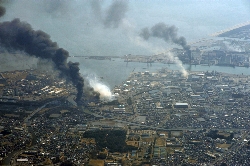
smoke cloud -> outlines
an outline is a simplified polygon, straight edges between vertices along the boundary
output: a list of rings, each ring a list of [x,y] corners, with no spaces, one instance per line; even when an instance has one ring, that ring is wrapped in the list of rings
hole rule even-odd
[[[165,55],[172,61],[174,61],[178,67],[179,67],[181,72],[182,72],[183,76],[186,77],[188,76],[188,73],[182,64],[182,63],[179,59],[178,57],[174,56],[172,52],[167,52]]]
[[[114,1],[108,9],[106,13],[106,16],[104,22],[105,27],[110,27],[117,28],[121,22],[124,17],[125,17],[125,13],[127,12],[128,8],[127,2],[125,1]]]
[[[186,39],[183,36],[179,37],[178,38],[177,33],[178,29],[174,26],[168,26],[164,23],[159,23],[155,25],[149,30],[150,29],[146,28],[142,29],[140,36],[147,40],[151,37],[156,37],[162,39],[166,42],[168,42],[170,41],[178,45],[182,46],[183,49],[187,51],[191,48],[189,47],[191,46],[187,45]]]
[[[118,28],[124,18],[126,13],[128,10],[128,2],[124,0],[113,1],[113,3],[103,12],[102,8],[101,3],[99,0],[95,0],[91,2],[91,7],[94,14],[97,19],[107,28]]]
[[[0,17],[1,17],[5,14],[6,10],[3,6],[0,6]]]
[[[0,17],[2,17],[6,12],[6,11],[5,7],[1,6],[3,2],[1,1],[3,0],[0,0]]]
[[[101,101],[102,100],[111,101],[114,99],[114,96],[109,87],[101,82],[95,75],[89,75],[87,78],[89,85],[95,90],[93,91],[99,92],[100,96]]]
[[[44,10],[53,16],[64,15],[69,14],[70,10],[68,9],[69,5],[67,2],[68,1],[60,0],[52,1],[48,0],[50,1],[44,1],[40,2],[42,3],[43,6],[44,4],[43,10]]]
[[[36,31],[32,29],[31,25],[25,22],[21,22],[19,19],[15,19],[9,22],[4,22],[0,23],[0,41],[1,45],[6,47],[7,49],[11,49],[20,50],[39,58],[52,60],[54,63],[56,68],[60,71],[62,76],[65,76],[71,80],[75,86],[77,90],[77,96],[76,101],[79,102],[83,95],[83,91],[84,81],[79,72],[79,63],[67,62],[69,55],[68,51],[58,47],[57,43],[51,40],[49,35],[44,32],[40,30]]]
[[[176,44],[181,46],[186,52],[188,55],[190,60],[191,53],[190,51],[190,47],[187,43],[186,40],[183,36],[179,37],[178,37],[177,33],[178,29],[174,26],[169,26],[164,23],[158,23],[149,29],[148,27],[142,29],[140,34],[139,34],[144,40],[148,40],[150,37],[154,37],[162,39],[166,42],[172,42]],[[179,59],[175,59],[175,61],[180,68],[184,76],[187,76],[187,72],[184,68],[181,61]],[[173,59],[173,56],[169,56],[170,59]]]

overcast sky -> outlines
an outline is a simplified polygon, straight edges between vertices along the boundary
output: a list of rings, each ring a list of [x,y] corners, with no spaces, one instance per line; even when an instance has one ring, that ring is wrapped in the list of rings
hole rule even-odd
[[[178,29],[177,36],[184,36],[188,42],[207,37],[211,34],[216,32],[250,20],[250,0],[132,0],[128,1],[92,0],[30,0],[13,0],[4,2],[7,11],[0,21],[9,21],[15,18],[19,18],[23,21],[28,22],[35,30],[39,29],[49,34],[52,40],[58,43],[59,46],[64,48],[69,51],[71,55],[98,55],[121,56],[127,54],[140,54],[151,55],[166,50],[171,44],[155,38],[145,41],[139,35],[142,28],[147,27],[151,27],[157,23],[162,22],[170,26],[175,25]]]

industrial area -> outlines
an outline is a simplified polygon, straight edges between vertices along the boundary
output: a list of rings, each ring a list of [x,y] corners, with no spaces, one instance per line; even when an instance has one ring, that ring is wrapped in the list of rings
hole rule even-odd
[[[178,27],[160,22],[152,25],[144,23],[141,30],[135,29],[135,25],[125,17],[128,10],[128,3],[124,1],[113,1],[109,4],[104,4],[96,1],[86,4],[91,9],[84,11],[84,19],[79,16],[80,20],[62,14],[74,13],[74,11],[64,12],[73,6],[62,4],[58,0],[59,4],[45,4],[46,10],[38,12],[45,13],[51,21],[45,25],[59,33],[53,39],[63,35],[62,45],[71,45],[69,51],[74,52],[80,52],[84,55],[71,54],[51,39],[50,35],[40,30],[34,30],[28,21],[13,17],[10,21],[0,21],[0,54],[3,58],[0,75],[0,165],[37,166],[51,165],[56,166],[184,166],[250,166],[250,75],[249,71],[250,61],[250,26],[248,22],[233,27],[213,34],[209,37],[188,43],[184,37],[177,34]],[[109,73],[97,76],[93,74],[99,85],[111,78],[121,82],[111,88],[104,86],[95,87],[86,73],[91,70],[86,69],[91,65],[105,72],[108,67],[120,74]],[[14,57],[15,61],[19,61],[23,55],[24,60],[21,69],[7,68],[9,60]],[[94,63],[84,68],[84,75],[80,63],[85,60],[89,62],[104,61],[109,62],[106,68]],[[11,2],[0,3],[0,17],[9,17],[10,13],[5,14],[5,6],[14,11]],[[155,53],[159,46],[170,44],[171,48],[166,48],[160,53],[143,55],[146,48],[151,48]],[[118,43],[124,46],[128,55],[110,55],[111,49],[116,53]],[[134,44],[142,55],[132,53],[133,49],[127,49],[127,43]],[[74,26],[64,35],[61,30],[68,26],[68,22]],[[58,27],[52,24],[54,18],[60,19]],[[84,28],[72,23],[76,19],[79,24],[84,22]],[[62,23],[60,17],[67,20],[67,24]],[[149,70],[154,64],[158,70]],[[230,69],[238,69],[237,73],[232,73]],[[91,50],[99,55],[91,56]],[[79,62],[71,62],[75,57]],[[131,62],[136,64],[130,69]],[[125,66],[117,65],[120,61]],[[132,71],[127,78],[127,71]],[[87,36],[84,41],[82,34]],[[107,41],[112,41],[112,47]],[[141,70],[136,70],[140,64]],[[171,69],[172,64],[177,69]],[[219,66],[219,70],[213,69]],[[102,90],[105,87],[105,95]],[[193,21],[192,26],[197,24]],[[120,31],[116,30],[120,26]],[[33,64],[28,63],[33,60]],[[200,71],[196,70],[199,66]]]
[[[133,72],[129,78],[113,89],[113,93],[116,98],[112,101],[89,100],[85,105],[76,106],[76,88],[71,84],[50,73],[45,73],[34,69],[5,72],[1,73],[1,120],[0,127],[1,147],[0,152],[2,165],[58,165],[69,162],[79,165],[165,165],[199,165],[209,163],[218,166],[222,163],[239,164],[249,164],[250,141],[249,124],[249,103],[250,79],[249,75],[238,75],[222,73],[216,71],[210,72],[189,72],[188,78],[184,76],[182,72],[165,68],[153,73],[147,72]]]

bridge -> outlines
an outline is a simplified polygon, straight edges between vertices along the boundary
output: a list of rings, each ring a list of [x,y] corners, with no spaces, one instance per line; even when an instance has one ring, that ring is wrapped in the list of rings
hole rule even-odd
[[[228,32],[235,29],[240,28],[245,26],[250,25],[250,21],[247,21],[247,22],[239,24],[236,25],[230,28],[223,30],[220,31],[212,34],[209,36],[216,37],[226,32]]]

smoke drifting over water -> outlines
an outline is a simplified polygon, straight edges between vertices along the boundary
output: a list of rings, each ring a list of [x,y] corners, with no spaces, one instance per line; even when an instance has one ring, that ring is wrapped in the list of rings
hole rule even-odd
[[[94,14],[97,19],[98,20],[107,28],[118,28],[124,18],[126,13],[128,10],[128,2],[124,0],[119,0],[113,1],[113,2],[104,12],[102,9],[101,2],[98,0],[93,0],[91,3],[91,7]]]
[[[189,57],[190,59],[190,47],[191,46],[187,45],[186,39],[183,36],[179,37],[178,37],[177,33],[178,29],[174,26],[169,26],[164,23],[159,23],[155,25],[150,29],[148,28],[147,27],[142,29],[140,35],[143,39],[147,40],[151,37],[154,37],[162,39],[166,42],[172,42],[175,44],[179,45],[185,50]],[[176,57],[175,61],[180,68],[184,76],[187,76],[188,73],[183,66],[181,61]],[[168,56],[172,61],[173,57],[173,56],[169,54],[168,55],[170,56]]]
[[[179,58],[173,55],[173,53],[169,52],[165,54],[171,61],[174,61],[182,73],[184,77],[187,77],[188,75],[188,73],[184,67],[182,63],[179,59]]]
[[[178,37],[177,34],[178,29],[174,26],[167,26],[167,25],[163,23],[159,23],[155,25],[149,30],[150,29],[146,28],[142,29],[140,36],[147,40],[151,37],[155,37],[163,39],[165,42],[169,42],[169,41],[181,46],[182,46],[183,49],[187,51],[191,48],[190,47],[187,43],[185,38],[181,36],[182,37]]]
[[[56,68],[60,71],[62,75],[71,80],[78,90],[77,99],[78,101],[84,93],[91,93],[84,81],[79,72],[79,63],[68,62],[69,53],[64,48],[66,48],[74,55],[94,56],[99,55],[105,55],[109,56],[114,55],[123,55],[128,53],[137,54],[154,54],[156,49],[159,54],[162,48],[145,41],[137,33],[140,28],[136,25],[137,21],[132,18],[126,18],[127,11],[132,11],[133,7],[129,10],[128,5],[129,1],[124,0],[106,1],[95,0],[91,1],[35,1],[24,0],[20,1],[3,1],[8,3],[6,15],[0,19],[5,20],[14,20],[0,23],[0,44],[10,49],[22,50],[30,55],[44,59],[48,59],[54,63]],[[148,34],[144,33],[140,34],[146,39],[151,37],[155,37],[170,41],[180,45],[187,50],[189,49],[186,43],[185,38],[181,37],[177,37],[177,28],[173,27],[168,27],[164,24],[158,24],[150,29],[146,28]],[[99,81],[93,84],[93,88],[98,90],[102,96],[110,96],[109,89]],[[57,43],[52,41],[48,34],[40,30],[32,30],[34,29],[42,29],[51,34],[53,40],[58,41],[63,48],[59,47]],[[4,15],[5,11],[5,7],[0,7],[0,16]],[[18,19],[12,19],[16,16],[20,16],[22,20],[28,21],[31,25]],[[168,35],[162,36],[161,33],[165,33],[166,29],[169,31]],[[25,8],[20,8],[21,5],[29,7],[28,13]]]
[[[0,41],[1,45],[6,47],[8,49],[12,49],[24,51],[29,54],[43,59],[48,59],[53,61],[55,65],[56,69],[58,69],[61,73],[61,75],[71,80],[77,89],[77,96],[76,100],[77,102],[82,98],[83,92],[84,81],[79,72],[79,63],[67,62],[69,55],[68,51],[64,50],[63,48],[59,48],[57,44],[51,40],[49,35],[44,32],[39,30],[37,31],[33,30],[31,26],[28,23],[22,22],[18,19],[14,19],[13,21],[0,23]]]
[[[127,3],[126,1],[114,1],[108,9],[106,13],[106,16],[104,20],[104,24],[106,27],[110,27],[117,28],[119,25],[122,19],[124,18],[125,14],[126,13],[128,8]]]
[[[76,100],[78,103],[83,96],[89,96],[93,95],[97,98],[99,98],[99,92],[100,92],[102,98],[106,99],[111,100],[111,93],[108,87],[98,81],[91,81],[91,86],[94,88],[86,87],[84,89],[84,80],[81,76],[79,72],[79,63],[67,62],[69,55],[68,51],[64,49],[59,47],[56,42],[53,42],[48,34],[40,30],[33,30],[32,26],[26,22],[22,22],[17,18],[11,21],[7,21],[0,23],[0,41],[1,47],[5,47],[6,50],[19,50],[25,52],[28,56],[33,57],[50,60],[54,65],[56,69],[60,71],[61,76],[65,77],[73,82],[77,90],[77,96]],[[128,5],[127,1],[121,1],[112,1],[112,3],[104,9],[102,9],[103,5],[101,1],[95,1],[91,2],[92,11],[99,22],[103,27],[101,28],[117,28],[122,22],[128,9]],[[43,8],[37,12],[45,11],[45,12],[53,17],[60,18],[60,16],[70,16],[68,12],[74,4],[66,1],[60,1],[52,2],[52,1],[47,4],[41,3],[44,8]],[[4,15],[6,11],[4,7],[0,6],[0,13],[0,17]],[[35,5],[36,3],[25,1],[29,5]],[[20,2],[10,2],[10,4],[15,4]],[[93,92],[93,90],[97,90],[98,92]],[[83,3],[89,3],[88,1]],[[0,5],[2,1],[0,0]]]

